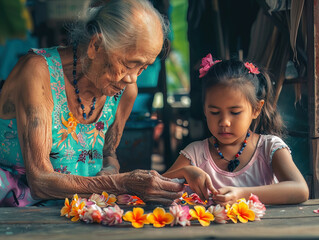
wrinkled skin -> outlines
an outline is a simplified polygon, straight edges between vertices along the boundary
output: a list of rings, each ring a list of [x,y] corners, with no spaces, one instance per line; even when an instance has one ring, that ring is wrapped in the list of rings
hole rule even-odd
[[[127,177],[125,181],[124,186],[128,193],[139,196],[143,201],[148,202],[155,202],[167,205],[171,204],[173,199],[174,200],[182,196],[182,192],[184,188],[182,183],[180,184],[173,182],[169,179],[162,176],[154,170],[135,170],[130,172]]]

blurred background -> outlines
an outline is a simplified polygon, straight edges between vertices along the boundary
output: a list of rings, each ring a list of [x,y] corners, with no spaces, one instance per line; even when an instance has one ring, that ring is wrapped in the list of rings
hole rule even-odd
[[[170,20],[170,49],[167,56],[159,56],[156,62],[141,74],[138,80],[139,93],[119,147],[117,151],[122,172],[138,168],[154,169],[162,173],[175,161],[181,149],[194,140],[199,140],[209,136],[202,112],[201,87],[198,71],[201,59],[210,53],[216,58],[225,59],[234,58],[250,60],[267,69],[272,77],[275,90],[275,102],[287,125],[287,135],[285,140],[291,148],[294,160],[311,187],[313,175],[310,135],[311,123],[307,116],[312,116],[314,109],[308,109],[309,100],[308,94],[314,80],[306,71],[313,63],[307,44],[311,32],[306,27],[313,23],[307,14],[313,9],[314,0],[283,0],[152,0],[153,5]],[[18,59],[31,48],[40,48],[67,44],[67,26],[78,17],[82,9],[88,5],[89,0],[0,0],[0,79],[6,79]]]

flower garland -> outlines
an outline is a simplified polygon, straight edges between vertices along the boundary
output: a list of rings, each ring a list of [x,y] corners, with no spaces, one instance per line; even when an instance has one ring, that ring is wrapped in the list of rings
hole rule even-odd
[[[266,209],[264,205],[259,200],[257,196],[252,194],[247,201],[243,198],[231,205],[227,205],[224,207],[220,205],[205,207],[209,203],[201,201],[196,193],[189,195],[185,192],[180,199],[177,199],[173,205],[169,207],[169,212],[166,212],[164,208],[160,207],[156,207],[151,213],[144,213],[144,209],[140,207],[134,207],[132,211],[125,212],[116,204],[135,205],[146,205],[140,198],[126,194],[117,196],[103,192],[101,195],[97,194],[92,194],[89,199],[79,198],[77,194],[74,195],[70,203],[68,198],[65,199],[65,204],[61,210],[61,216],[65,216],[74,222],[81,221],[88,223],[97,223],[109,226],[120,224],[124,221],[130,222],[134,228],[141,228],[146,224],[151,224],[155,227],[159,228],[168,225],[173,226],[178,225],[183,226],[190,226],[192,221],[197,220],[203,226],[209,226],[211,222],[222,223],[226,223],[231,222],[235,223],[239,222],[244,223],[259,220],[264,216]],[[195,205],[191,210],[188,205]]]

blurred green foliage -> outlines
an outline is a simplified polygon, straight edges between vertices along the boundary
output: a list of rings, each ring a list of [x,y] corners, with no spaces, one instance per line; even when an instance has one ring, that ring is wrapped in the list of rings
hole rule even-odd
[[[22,38],[26,37],[27,30],[28,24],[26,17],[25,7],[24,5],[24,1],[18,0],[0,0],[0,14],[1,18],[0,23],[0,44],[4,44],[7,39],[16,38]]]
[[[166,61],[167,77],[168,94],[180,93],[189,93],[189,48],[187,36],[187,16],[188,0],[170,0],[170,14],[171,32],[172,30],[171,39],[171,51],[169,56]]]

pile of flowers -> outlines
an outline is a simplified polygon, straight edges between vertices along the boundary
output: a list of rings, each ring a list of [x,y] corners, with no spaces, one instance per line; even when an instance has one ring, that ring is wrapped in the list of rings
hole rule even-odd
[[[184,226],[190,226],[192,221],[197,221],[203,226],[209,226],[211,222],[222,223],[226,223],[231,222],[235,223],[239,222],[244,223],[259,220],[264,216],[266,209],[264,205],[259,201],[258,197],[252,194],[247,201],[244,198],[231,205],[227,205],[224,207],[220,205],[212,205],[207,207],[207,202],[201,201],[197,194],[194,193],[188,196],[186,192],[181,198],[176,200],[174,205],[170,206],[168,213],[163,207],[157,207],[150,213],[145,213],[143,207],[133,207],[132,211],[125,212],[116,204],[135,205],[146,205],[139,197],[125,194],[117,196],[103,192],[101,195],[97,194],[92,194],[89,199],[79,198],[76,193],[70,202],[68,198],[65,199],[65,204],[61,211],[61,216],[65,216],[74,222],[81,221],[88,223],[97,223],[109,226],[120,224],[124,221],[131,222],[132,226],[136,228],[140,228],[147,224],[151,224],[155,227],[163,227],[167,225],[173,226],[177,225]],[[188,207],[192,204],[192,208]]]

